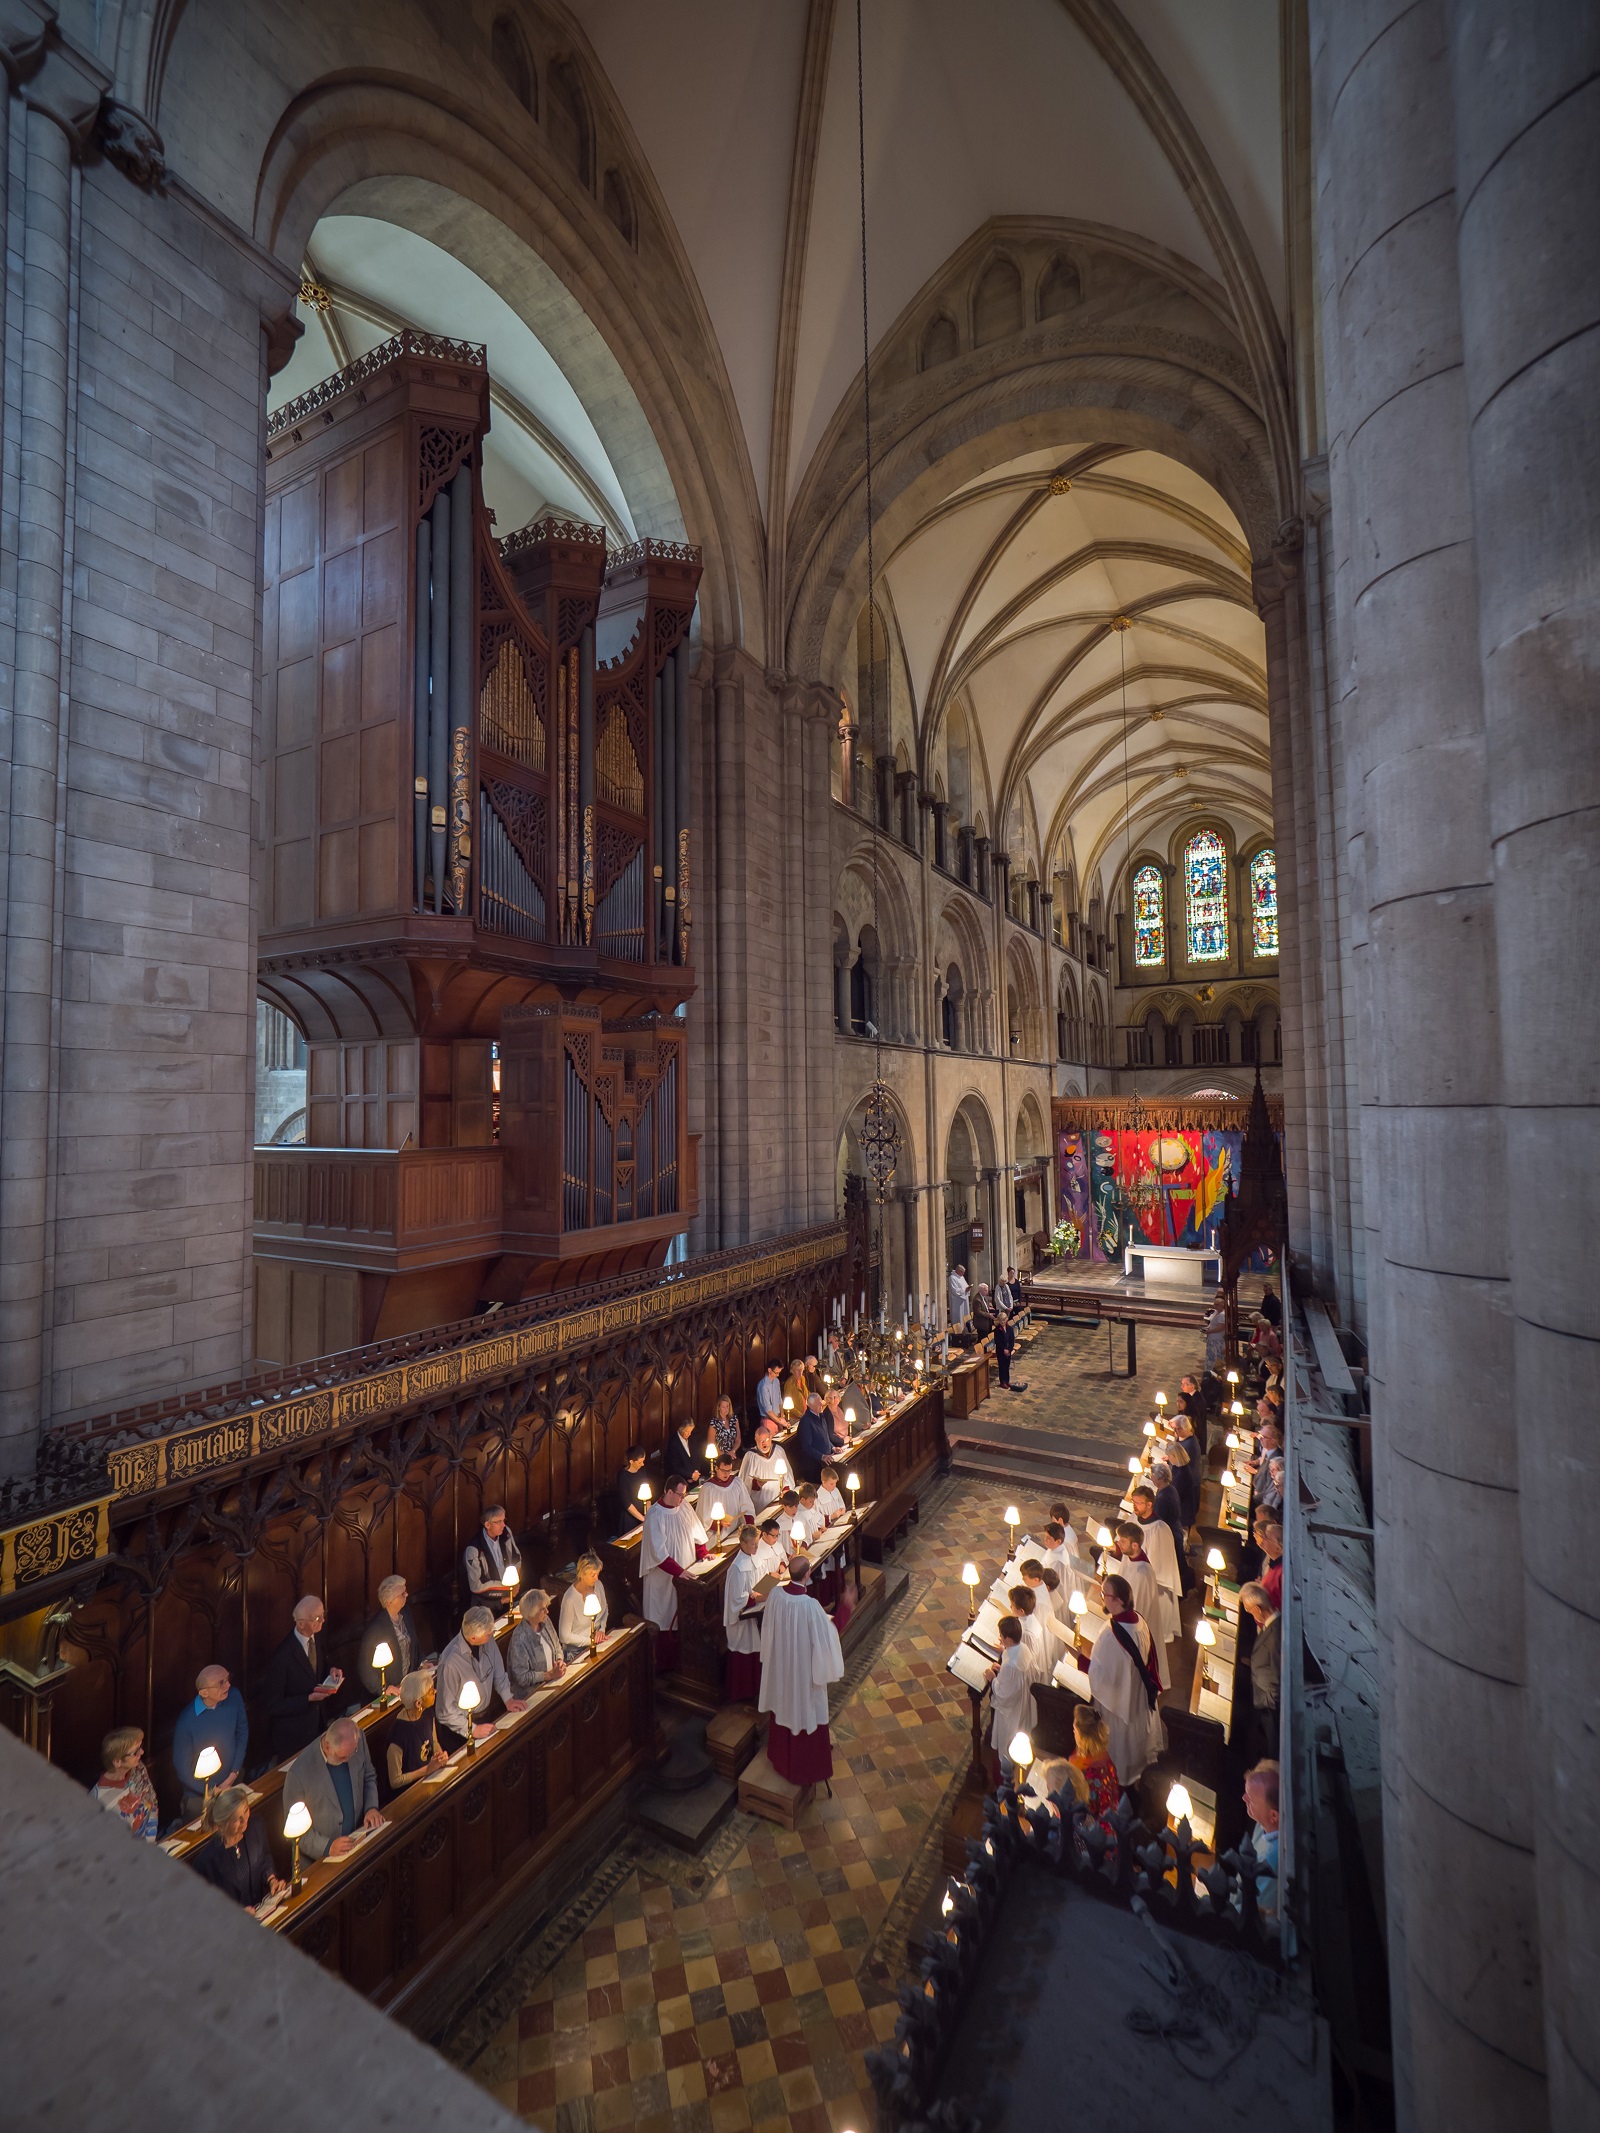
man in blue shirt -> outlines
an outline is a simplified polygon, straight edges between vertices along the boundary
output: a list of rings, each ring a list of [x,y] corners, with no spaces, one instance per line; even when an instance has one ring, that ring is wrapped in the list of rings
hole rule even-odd
[[[782,1386],[780,1365],[772,1362],[757,1387],[756,1402],[758,1414],[770,1420],[776,1430],[782,1426]]]
[[[218,1664],[202,1668],[196,1680],[196,1696],[180,1715],[174,1730],[172,1754],[182,1799],[180,1808],[186,1821],[198,1814],[204,1798],[206,1781],[195,1779],[195,1766],[205,1747],[215,1747],[221,1768],[211,1781],[213,1796],[237,1783],[246,1759],[248,1720],[244,1698],[231,1684],[228,1671]]]
[[[835,1437],[833,1424],[818,1395],[814,1391],[808,1395],[806,1410],[800,1420],[794,1452],[794,1466],[798,1478],[815,1483],[820,1481],[822,1464],[832,1460],[844,1444]]]
[[[303,1800],[310,1812],[313,1824],[301,1841],[302,1857],[311,1861],[348,1854],[362,1829],[381,1827],[386,1819],[378,1809],[376,1773],[361,1729],[348,1717],[334,1720],[319,1739],[301,1753],[285,1775],[282,1796],[285,1810],[297,1800]]]

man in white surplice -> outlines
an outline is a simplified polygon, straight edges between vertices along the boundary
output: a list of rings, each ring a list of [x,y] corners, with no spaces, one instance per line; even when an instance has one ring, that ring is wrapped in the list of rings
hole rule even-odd
[[[788,1558],[788,1583],[775,1589],[766,1600],[761,1636],[761,1680],[759,1710],[773,1714],[766,1745],[767,1757],[778,1774],[801,1787],[831,1779],[832,1765],[827,1687],[844,1673],[839,1634],[821,1604],[809,1595],[810,1563],[802,1552]]]
[[[760,1654],[763,1616],[760,1610],[747,1614],[754,1587],[763,1573],[757,1559],[761,1544],[754,1525],[741,1526],[738,1551],[730,1563],[724,1586],[724,1627],[728,1649],[726,1692],[729,1703],[755,1703],[759,1698],[761,1674]]]
[[[1151,1659],[1152,1633],[1134,1611],[1130,1587],[1124,1576],[1114,1573],[1103,1580],[1101,1590],[1109,1621],[1097,1638],[1086,1665],[1091,1696],[1109,1730],[1111,1759],[1119,1781],[1125,1788],[1133,1784],[1165,1747],[1164,1729],[1155,1697],[1158,1683]]]
[[[708,1539],[697,1513],[686,1504],[683,1477],[669,1477],[646,1517],[642,1535],[640,1561],[645,1617],[657,1627],[656,1671],[668,1672],[676,1668],[678,1603],[675,1581],[695,1560],[705,1558]]]
[[[1148,1626],[1164,1625],[1164,1595],[1154,1564],[1144,1551],[1142,1530],[1133,1520],[1118,1523],[1115,1532],[1117,1564],[1116,1573],[1129,1584],[1134,1611]],[[1151,1656],[1158,1672],[1163,1690],[1171,1687],[1171,1677],[1166,1658],[1164,1638],[1158,1634],[1154,1637]]]
[[[959,1265],[951,1266],[948,1279],[948,1322],[952,1331],[958,1330],[966,1321],[970,1313],[969,1286],[965,1272]]]
[[[743,1456],[739,1476],[751,1500],[757,1518],[778,1500],[790,1477],[787,1457],[782,1450],[774,1448],[774,1432],[765,1420],[757,1425],[755,1447]]]
[[[1181,1635],[1181,1577],[1174,1538],[1166,1521],[1153,1516],[1153,1493],[1141,1486],[1132,1493],[1134,1515],[1140,1527],[1145,1552],[1153,1565],[1162,1593],[1160,1614],[1146,1616],[1159,1642],[1166,1644]]]

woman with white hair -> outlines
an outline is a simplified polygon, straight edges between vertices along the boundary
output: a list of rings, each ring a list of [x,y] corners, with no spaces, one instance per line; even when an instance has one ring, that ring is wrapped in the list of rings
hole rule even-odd
[[[522,1699],[565,1672],[565,1663],[560,1638],[550,1618],[550,1596],[537,1586],[531,1586],[523,1592],[517,1604],[518,1622],[511,1634],[506,1651],[506,1669],[514,1695]]]
[[[216,1795],[210,1813],[215,1836],[192,1853],[190,1862],[200,1877],[242,1906],[255,1909],[271,1894],[287,1893],[288,1885],[275,1874],[265,1827],[252,1821],[249,1790],[243,1787],[231,1787]]]
[[[574,1581],[562,1595],[558,1621],[562,1654],[567,1661],[576,1661],[588,1656],[591,1646],[591,1626],[596,1640],[606,1636],[609,1616],[607,1598],[599,1577],[603,1566],[600,1556],[587,1552],[577,1559]],[[592,1593],[599,1599],[599,1615],[591,1616],[585,1612],[585,1602]]]
[[[419,1670],[407,1673],[400,1684],[400,1711],[391,1724],[385,1755],[387,1782],[392,1795],[413,1785],[439,1763],[448,1760],[448,1752],[439,1741],[432,1708],[434,1683],[432,1673]]]

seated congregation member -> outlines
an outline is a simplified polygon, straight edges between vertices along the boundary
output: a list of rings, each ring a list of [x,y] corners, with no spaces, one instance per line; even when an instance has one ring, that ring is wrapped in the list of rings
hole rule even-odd
[[[1122,1790],[1110,1753],[1110,1736],[1105,1718],[1095,1706],[1079,1704],[1073,1711],[1074,1751],[1069,1763],[1080,1774],[1086,1788],[1086,1811],[1109,1839],[1103,1862],[1113,1874],[1117,1868],[1118,1842],[1110,1817],[1120,1802]],[[1088,1857],[1089,1848],[1080,1834],[1077,1840],[1080,1856]]]
[[[742,1442],[742,1429],[730,1397],[725,1394],[718,1398],[708,1432],[708,1441],[714,1443],[719,1453],[724,1453],[735,1462],[741,1454]]]
[[[101,1807],[118,1815],[134,1837],[154,1844],[159,1834],[159,1812],[153,1785],[144,1763],[144,1733],[139,1727],[124,1727],[107,1732],[101,1744],[102,1774],[90,1794]]]
[[[645,1523],[640,1560],[644,1615],[657,1629],[655,1660],[657,1672],[668,1673],[676,1667],[678,1602],[675,1582],[692,1563],[708,1555],[707,1535],[697,1514],[687,1503],[683,1477],[669,1474],[664,1481],[661,1499],[650,1507]]]
[[[269,1894],[287,1893],[289,1885],[275,1873],[265,1824],[252,1819],[248,1789],[236,1786],[223,1790],[212,1802],[213,1841],[189,1854],[189,1862],[201,1878],[240,1905],[251,1908],[259,1906]]]
[[[464,1551],[463,1563],[468,1591],[473,1604],[488,1608],[495,1617],[506,1614],[514,1588],[505,1583],[504,1573],[507,1566],[516,1565],[520,1575],[521,1552],[508,1529],[505,1508],[499,1505],[485,1506],[480,1532]]]
[[[269,1658],[257,1695],[258,1712],[268,1727],[267,1760],[277,1763],[297,1754],[316,1739],[327,1712],[324,1708],[338,1693],[344,1682],[343,1670],[331,1667],[324,1676],[321,1638],[326,1616],[322,1601],[312,1594],[300,1598],[293,1611],[293,1628]]]
[[[702,1478],[704,1469],[701,1435],[692,1417],[677,1425],[668,1439],[663,1457],[664,1482],[676,1478],[688,1486],[696,1486]]]
[[[810,1562],[799,1550],[788,1559],[788,1583],[775,1589],[766,1600],[761,1635],[761,1679],[758,1708],[773,1715],[766,1742],[767,1757],[779,1775],[802,1787],[830,1780],[832,1771],[828,1684],[843,1677],[844,1665],[838,1631],[822,1607],[809,1592]]]
[[[1015,1783],[1015,1769],[1008,1752],[1017,1731],[1032,1733],[1037,1723],[1037,1707],[1033,1692],[1033,1679],[1023,1647],[1023,1625],[1015,1615],[1001,1617],[998,1632],[1002,1650],[1001,1660],[990,1667],[991,1695],[990,1741],[999,1759],[1003,1782]]]
[[[494,1729],[487,1721],[491,1699],[497,1694],[508,1711],[519,1711],[525,1707],[511,1686],[505,1665],[494,1638],[494,1616],[486,1606],[470,1606],[464,1613],[460,1632],[441,1652],[436,1678],[436,1725],[451,1748],[468,1741],[469,1717],[459,1703],[460,1690],[470,1678],[478,1686],[479,1700],[470,1721],[475,1737],[484,1737]]]
[[[842,1452],[848,1445],[852,1434],[851,1427],[845,1416],[843,1392],[836,1386],[827,1389],[824,1395],[824,1414],[834,1441],[835,1449]]]
[[[431,1673],[416,1671],[406,1674],[399,1685],[400,1707],[390,1726],[385,1751],[386,1775],[391,1796],[409,1787],[442,1762],[447,1761],[449,1752],[438,1739],[433,1708],[434,1677]]]
[[[1281,1619],[1262,1583],[1251,1580],[1240,1588],[1240,1604],[1257,1627],[1249,1658],[1254,1745],[1262,1753],[1274,1752],[1278,1743],[1281,1676]]]
[[[568,1662],[588,1657],[591,1647],[591,1630],[596,1643],[606,1635],[609,1618],[608,1600],[601,1579],[602,1562],[598,1555],[588,1551],[577,1559],[573,1582],[562,1595],[558,1619],[562,1655]],[[598,1596],[601,1611],[594,1618],[585,1612],[585,1601],[592,1592]]]
[[[1264,1922],[1277,1922],[1280,1913],[1279,1892],[1280,1766],[1275,1760],[1263,1760],[1245,1775],[1244,1800],[1250,1824],[1237,1849],[1242,1857],[1248,1852],[1256,1862],[1256,1897],[1259,1912]]]
[[[714,1540],[724,1540],[744,1522],[754,1522],[755,1508],[749,1492],[736,1471],[732,1456],[719,1451],[712,1475],[703,1492],[703,1522]],[[716,1506],[722,1506],[720,1525],[715,1518]]]
[[[505,1644],[505,1670],[513,1696],[525,1700],[538,1688],[546,1685],[564,1674],[566,1661],[556,1623],[551,1619],[549,1595],[535,1585],[522,1592],[517,1604],[517,1622]]]
[[[620,1529],[626,1534],[642,1526],[647,1506],[638,1498],[638,1489],[644,1478],[646,1455],[644,1447],[632,1444],[628,1450],[617,1484]]]
[[[782,1427],[782,1402],[783,1394],[781,1366],[775,1362],[769,1363],[757,1387],[756,1400],[757,1417],[771,1423],[775,1429]]]
[[[1257,1512],[1253,1532],[1263,1560],[1260,1582],[1274,1611],[1281,1614],[1283,1586],[1283,1527],[1264,1507]]]
[[[350,1718],[336,1718],[318,1740],[303,1750],[285,1775],[283,1793],[284,1811],[296,1801],[303,1801],[311,1815],[311,1828],[301,1840],[302,1857],[311,1861],[348,1855],[360,1830],[382,1827],[385,1819],[379,1808],[376,1772],[360,1727]]]
[[[242,1694],[232,1686],[227,1669],[215,1664],[202,1669],[196,1679],[196,1696],[178,1716],[174,1731],[172,1757],[180,1788],[182,1816],[187,1820],[199,1814],[205,1798],[205,1781],[195,1779],[195,1765],[204,1749],[215,1748],[221,1769],[213,1781],[213,1794],[237,1785],[247,1758],[248,1718]]]
[[[1107,1725],[1110,1756],[1122,1787],[1132,1786],[1165,1746],[1165,1733],[1158,1706],[1161,1682],[1152,1659],[1152,1632],[1133,1607],[1131,1589],[1125,1577],[1114,1573],[1102,1579],[1101,1592],[1108,1623],[1097,1637],[1089,1659],[1080,1663],[1088,1673],[1091,1696]]]
[[[378,1610],[363,1633],[357,1661],[357,1674],[370,1700],[379,1697],[385,1675],[391,1692],[402,1678],[418,1666],[422,1658],[420,1640],[409,1608],[407,1580],[395,1573],[381,1580],[378,1589]],[[373,1656],[380,1644],[387,1644],[392,1657],[386,1669],[378,1667]]]
[[[1164,1621],[1167,1597],[1162,1591],[1155,1568],[1143,1548],[1144,1530],[1134,1521],[1123,1521],[1114,1528],[1114,1549],[1117,1560],[1116,1573],[1129,1587],[1133,1607],[1139,1618],[1155,1632]],[[1165,1649],[1169,1637],[1158,1632],[1153,1638],[1151,1656],[1163,1690],[1172,1685]]]
[[[789,1468],[786,1454],[775,1446],[773,1429],[764,1422],[757,1426],[755,1447],[745,1455],[740,1468],[740,1477],[750,1497],[757,1518],[776,1502],[788,1479]]]
[[[758,1703],[760,1693],[761,1667],[762,1603],[752,1603],[753,1590],[763,1573],[757,1559],[762,1543],[754,1525],[740,1527],[738,1552],[730,1564],[724,1586],[724,1628],[728,1650],[725,1693],[730,1703]]]
[[[1148,1473],[1153,1489],[1152,1510],[1154,1518],[1165,1524],[1172,1535],[1175,1561],[1181,1592],[1187,1592],[1192,1586],[1192,1574],[1187,1557],[1187,1525],[1182,1512],[1181,1501],[1173,1480],[1173,1469],[1166,1457],[1152,1462]]]
[[[1164,1597],[1164,1604],[1159,1617],[1151,1617],[1151,1624],[1165,1644],[1181,1633],[1181,1597],[1183,1588],[1178,1546],[1167,1523],[1155,1515],[1156,1490],[1149,1482],[1137,1484],[1128,1495],[1141,1531],[1143,1547],[1154,1566]]]

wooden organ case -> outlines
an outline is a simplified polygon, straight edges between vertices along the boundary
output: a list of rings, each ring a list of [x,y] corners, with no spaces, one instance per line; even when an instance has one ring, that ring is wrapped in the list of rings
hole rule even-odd
[[[688,636],[701,571],[697,550],[645,540],[609,559],[601,529],[549,518],[497,541],[481,498],[480,446],[489,422],[489,380],[481,347],[405,332],[277,413],[269,427],[264,633],[267,770],[259,990],[306,1034],[306,1145],[256,1149],[257,1354],[287,1362],[463,1316],[482,1306],[657,1262],[697,1212],[695,1149],[686,1132],[680,1007],[692,991]]]

